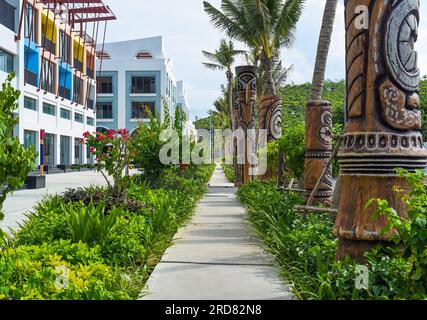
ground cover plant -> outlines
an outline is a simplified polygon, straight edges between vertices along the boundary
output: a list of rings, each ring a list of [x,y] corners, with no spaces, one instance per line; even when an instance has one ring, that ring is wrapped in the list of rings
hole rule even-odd
[[[281,274],[290,285],[297,298],[302,299],[426,299],[426,271],[425,259],[426,227],[425,208],[427,204],[425,187],[422,182],[422,172],[417,175],[409,175],[409,180],[415,191],[405,198],[409,208],[410,220],[398,219],[395,211],[381,200],[377,200],[379,204],[379,213],[389,216],[392,227],[397,227],[399,232],[394,240],[401,246],[379,246],[366,254],[366,264],[369,274],[369,280],[367,285],[358,286],[358,274],[359,264],[349,260],[336,262],[337,240],[332,233],[333,219],[325,215],[311,214],[304,216],[294,211],[294,205],[305,203],[300,196],[292,193],[285,195],[279,191],[274,183],[254,181],[243,186],[238,192],[239,199],[248,208],[248,218],[256,236],[262,240],[266,250],[274,256],[281,268]]]

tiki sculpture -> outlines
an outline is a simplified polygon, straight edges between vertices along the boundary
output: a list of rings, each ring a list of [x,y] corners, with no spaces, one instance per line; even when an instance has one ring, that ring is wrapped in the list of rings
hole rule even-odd
[[[241,129],[244,135],[244,139],[241,143],[245,146],[242,148],[237,148],[238,141],[235,141],[235,154],[237,154],[237,161],[235,169],[235,185],[239,186],[251,180],[250,171],[250,165],[248,159],[247,145],[248,146],[247,140],[256,138],[249,134],[248,135],[248,130],[255,129],[254,114],[256,103],[256,89],[257,67],[251,66],[242,66],[236,67],[237,83],[237,89],[234,98],[235,131]]]
[[[267,140],[268,142],[279,139],[282,134],[282,100],[279,96],[273,95],[266,95],[261,97],[259,109],[259,129],[267,130]]]
[[[338,252],[338,260],[348,255],[363,261],[363,253],[379,241],[387,241],[389,235],[381,236],[381,231],[386,223],[385,218],[373,219],[374,207],[365,209],[366,203],[372,198],[383,198],[403,216],[407,215],[403,205],[393,190],[394,185],[407,190],[406,182],[396,174],[394,168],[399,167],[412,171],[416,169],[424,169],[427,164],[427,154],[420,131],[421,121],[419,90],[420,71],[417,66],[417,54],[414,50],[414,44],[417,40],[419,20],[419,0],[347,0],[345,4],[347,80],[347,121],[344,133],[343,145],[338,156],[343,178],[342,193],[334,233],[340,240]]]
[[[267,130],[267,142],[273,141],[279,139],[282,134],[282,101],[281,97],[276,95],[267,94],[260,97],[259,114],[259,122],[258,120],[259,129]],[[263,180],[270,180],[276,176],[276,172],[271,168],[266,171],[266,173],[258,177],[258,179]]]
[[[310,101],[307,106],[306,113],[306,151],[304,183],[307,198],[309,198],[327,164],[332,152],[332,110],[331,103],[327,101]],[[330,167],[320,187],[315,195],[314,202],[326,204],[330,202],[333,193],[332,176],[332,168]]]

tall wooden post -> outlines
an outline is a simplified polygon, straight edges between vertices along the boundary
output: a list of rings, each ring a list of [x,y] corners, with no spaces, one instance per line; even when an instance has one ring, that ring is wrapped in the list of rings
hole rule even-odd
[[[344,135],[343,146],[339,154],[342,176],[342,193],[334,233],[340,240],[337,258],[341,259],[345,256],[350,256],[363,261],[363,253],[378,242],[388,240],[388,235],[382,236],[381,231],[386,223],[385,217],[373,221],[372,215],[375,208],[365,209],[365,204],[372,198],[383,198],[403,216],[406,215],[404,206],[393,191],[393,187],[407,188],[405,180],[396,175],[394,169],[398,167],[412,171],[416,169],[424,169],[427,164],[427,154],[420,131],[421,121],[419,90],[420,72],[417,65],[417,54],[414,50],[414,44],[417,40],[419,19],[419,0],[347,0],[345,4],[347,80],[347,119]]]
[[[244,151],[244,154],[240,154],[240,156],[244,158],[244,164],[236,163],[235,178],[235,184],[237,187],[251,180],[252,178],[249,174],[250,165],[248,159],[248,129],[255,129],[254,112],[256,106],[257,94],[256,82],[258,69],[254,66],[240,66],[236,68],[237,83],[236,94],[234,100],[235,130],[242,129],[244,133],[244,150],[240,150],[240,152]],[[237,154],[238,149],[235,143],[235,154]],[[239,159],[239,154],[236,158]]]
[[[304,181],[304,187],[306,191],[306,197],[309,198],[327,164],[332,152],[332,107],[330,102],[326,101],[309,101],[306,110],[306,147]],[[333,192],[332,175],[332,169],[330,166],[327,173],[314,197],[314,203],[330,203]]]
[[[259,129],[267,130],[267,140],[268,142],[276,140],[280,138],[282,134],[282,100],[280,96],[272,95],[265,95],[260,98],[259,115]]]

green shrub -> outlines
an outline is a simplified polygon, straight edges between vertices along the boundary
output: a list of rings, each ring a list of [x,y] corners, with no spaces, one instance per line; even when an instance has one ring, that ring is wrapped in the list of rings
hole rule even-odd
[[[301,198],[294,194],[285,195],[278,191],[274,183],[252,182],[243,186],[238,192],[239,199],[248,207],[248,218],[253,228],[255,235],[262,240],[267,251],[273,254],[281,267],[282,275],[290,285],[298,299],[425,299],[424,282],[423,273],[426,269],[423,258],[425,253],[425,243],[422,239],[424,233],[419,229],[425,220],[412,220],[413,227],[408,227],[408,222],[402,223],[401,219],[395,220],[397,224],[405,225],[405,229],[412,237],[406,241],[401,238],[399,244],[403,242],[405,248],[410,248],[408,256],[402,255],[400,249],[379,246],[366,254],[366,266],[369,271],[369,286],[365,289],[356,289],[356,269],[358,264],[348,259],[336,262],[337,240],[332,233],[333,222],[329,217],[315,214],[302,215],[294,212],[293,206],[303,203]],[[417,186],[409,202],[413,214],[419,217],[425,210],[420,208],[420,204],[425,205],[426,190],[422,183],[422,175],[420,172],[417,180],[414,175],[412,178]],[[393,211],[380,201],[381,211],[393,215]]]
[[[400,170],[401,177],[406,176],[411,189],[411,193],[407,194],[402,190],[396,190],[405,204],[407,210],[408,218],[402,218],[394,208],[391,208],[386,200],[378,199],[371,200],[368,206],[376,201],[378,208],[378,212],[377,216],[382,215],[386,216],[388,223],[387,227],[382,232],[383,235],[388,234],[395,229],[396,233],[391,239],[397,245],[401,247],[403,251],[394,251],[394,257],[402,257],[409,262],[411,266],[405,286],[405,297],[416,299],[427,299],[427,187],[425,184],[425,172],[420,170],[415,173],[410,173]]]
[[[120,198],[112,197],[109,188],[88,187],[76,190],[69,190],[62,196],[46,197],[34,209],[19,231],[15,233],[14,239],[0,242],[0,299],[133,299],[138,297],[150,273],[158,262],[171,241],[178,228],[187,220],[194,209],[197,201],[207,189],[206,184],[214,169],[215,165],[191,166],[183,170],[172,168],[165,170],[152,182],[148,182],[145,175],[129,177],[128,188]],[[56,271],[57,266],[68,268],[69,286],[64,290],[55,289]]]
[[[0,92],[0,220],[3,220],[3,205],[7,195],[20,188],[24,183],[28,175],[35,166],[36,151],[32,148],[25,148],[21,144],[18,137],[13,135],[14,128],[18,125],[19,121],[15,111],[18,109],[18,100],[20,92],[13,87],[11,83],[16,74],[11,73],[2,85]],[[2,231],[0,228],[0,238],[2,235]]]
[[[227,164],[224,162],[221,163],[222,169],[225,175],[229,181],[230,182],[234,183],[235,178],[234,165],[230,164]]]
[[[99,253],[99,248],[90,248],[83,243],[72,244],[68,241],[61,241],[37,246],[20,246],[3,250],[0,255],[0,299],[22,299],[26,300],[59,299],[83,300],[100,299],[127,299],[131,297],[117,285],[119,278],[123,277],[124,273],[123,269],[115,269],[103,263]]]
[[[289,121],[283,129],[283,135],[278,141],[279,150],[283,152],[285,159],[285,166],[289,171],[291,178],[299,179],[303,174],[304,170],[305,156],[305,125],[303,121],[298,121],[295,118],[289,117]]]

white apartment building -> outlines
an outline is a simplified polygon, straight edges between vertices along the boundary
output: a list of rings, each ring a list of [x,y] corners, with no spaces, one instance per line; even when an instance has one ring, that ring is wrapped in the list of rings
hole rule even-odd
[[[174,116],[179,97],[178,84],[173,73],[172,60],[165,55],[162,36],[146,38],[105,44],[102,54],[103,58],[102,65],[99,60],[97,66],[99,71],[97,78],[97,130],[103,130],[125,128],[132,132],[140,122],[148,122],[148,117],[145,110],[149,108],[153,114],[160,115],[163,122],[165,114],[165,100],[169,109],[170,117]],[[101,55],[102,47],[98,46],[98,56]]]

